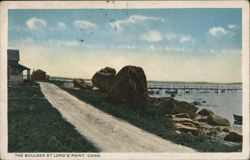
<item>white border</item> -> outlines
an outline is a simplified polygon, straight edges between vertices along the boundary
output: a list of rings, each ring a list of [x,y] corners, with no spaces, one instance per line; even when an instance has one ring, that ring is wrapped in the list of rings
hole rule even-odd
[[[0,11],[1,15],[0,19],[1,21],[1,31],[0,36],[1,48],[0,60],[1,64],[0,69],[0,102],[1,108],[0,112],[1,118],[1,159],[25,159],[23,158],[17,158],[14,153],[7,153],[7,146],[8,142],[7,137],[7,73],[7,54],[8,28],[8,9],[30,9],[28,8],[37,9],[69,9],[92,8],[99,8],[120,9],[129,7],[130,9],[135,8],[242,8],[242,54],[243,52],[242,61],[243,89],[243,125],[244,123],[243,132],[243,151],[239,153],[101,153],[101,158],[96,159],[250,159],[249,150],[249,78],[249,3],[246,1],[142,1],[117,1],[108,3],[105,1],[76,1],[72,2],[68,1],[29,1],[23,2],[13,1],[11,2],[1,2],[1,7]],[[60,159],[58,158],[50,157],[49,159]],[[77,159],[88,159],[86,158],[74,158]],[[68,158],[59,158],[62,159],[70,159]],[[24,158],[28,160],[32,158]],[[35,158],[38,159],[45,159],[43,158]],[[94,158],[89,158],[93,160]]]

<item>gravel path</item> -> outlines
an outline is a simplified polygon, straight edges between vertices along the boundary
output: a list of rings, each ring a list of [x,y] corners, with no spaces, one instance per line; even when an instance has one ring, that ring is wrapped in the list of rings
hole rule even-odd
[[[101,111],[69,94],[61,89],[55,85],[50,83],[40,82],[41,89],[43,93],[48,100],[62,115],[68,122],[75,126],[76,129],[96,146],[101,149],[102,152],[196,152],[195,150],[187,147],[175,144],[169,141],[163,139],[153,134],[149,133],[134,126],[126,122]]]

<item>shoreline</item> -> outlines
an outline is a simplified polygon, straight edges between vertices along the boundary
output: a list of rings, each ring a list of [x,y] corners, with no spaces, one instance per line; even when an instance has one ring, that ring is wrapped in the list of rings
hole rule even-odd
[[[101,93],[97,90],[87,90],[75,88],[64,84],[64,82],[60,81],[50,81],[62,89],[81,100],[92,105],[93,106],[99,109],[116,117],[126,121],[142,129],[178,144],[181,144],[198,150],[202,152],[217,152],[215,151],[224,152],[237,152],[242,149],[237,148],[241,146],[241,145],[237,143],[236,144],[228,142],[222,143],[219,141],[223,140],[219,137],[215,136],[209,137],[204,134],[198,135],[194,135],[187,133],[184,134],[177,132],[170,117],[170,120],[167,115],[160,113],[162,112],[157,113],[157,111],[152,108],[147,111],[144,111],[139,108],[132,108],[128,106],[124,105],[117,105],[108,103],[102,99],[103,93]],[[216,134],[222,133],[225,134],[222,130],[228,127],[219,127],[213,126],[211,132],[213,136],[215,130]],[[208,148],[206,143],[209,143],[210,147]],[[165,125],[161,125],[164,121]],[[228,128],[231,130],[229,125]],[[217,145],[212,145],[214,143]],[[149,117],[147,116],[152,115]]]

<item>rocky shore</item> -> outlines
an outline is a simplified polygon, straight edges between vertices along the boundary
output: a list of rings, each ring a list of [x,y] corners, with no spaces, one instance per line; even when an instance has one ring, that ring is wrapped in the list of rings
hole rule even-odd
[[[242,134],[240,129],[235,129],[231,127],[229,121],[219,115],[217,115],[209,109],[204,109],[198,110],[197,103],[195,102],[189,103],[181,101],[178,101],[172,98],[165,97],[159,98],[154,98],[149,96],[147,88],[147,82],[145,73],[141,67],[131,66],[124,66],[116,75],[116,70],[110,67],[106,67],[96,72],[92,78],[92,84],[89,84],[80,79],[75,79],[73,82],[75,87],[88,90],[92,90],[93,88],[97,88],[103,98],[103,100],[113,104],[120,105],[126,104],[128,106],[135,109],[139,108],[143,110],[153,110],[165,115],[169,118],[174,125],[176,130],[176,134],[189,134],[193,136],[202,135],[206,135],[211,137],[211,141],[215,141],[219,142],[223,144],[232,145],[237,145],[242,143]]]

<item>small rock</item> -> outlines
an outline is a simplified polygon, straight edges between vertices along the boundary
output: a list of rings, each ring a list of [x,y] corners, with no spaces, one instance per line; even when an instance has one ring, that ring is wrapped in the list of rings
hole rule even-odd
[[[176,116],[175,115],[167,114],[166,117],[169,118],[175,118]]]
[[[204,109],[202,109],[197,113],[198,115],[207,116],[214,114],[211,110],[203,108]]]
[[[198,101],[192,101],[194,102],[189,103],[193,105],[198,105],[198,106],[202,104]]]
[[[229,128],[226,127],[222,129],[222,131],[227,132],[229,132]]]
[[[192,118],[186,113],[179,113],[174,115],[176,116],[174,117],[183,118]]]
[[[191,124],[193,126],[198,126],[196,127],[200,126],[200,123],[197,122],[191,119],[187,118],[173,118],[172,121],[176,123],[180,123],[185,125],[186,123],[186,125]]]
[[[186,133],[191,132],[193,136],[194,135],[198,135],[199,134],[199,130],[197,128],[184,125],[180,123],[175,123],[175,125],[176,129],[182,132]]]
[[[223,126],[230,126],[230,124],[229,120],[226,119],[214,114],[210,115],[209,115],[207,119],[208,124],[212,125]]]
[[[228,141],[241,143],[242,141],[242,134],[237,131],[233,130],[231,131],[225,136],[224,140]]]
[[[93,85],[89,83],[87,83],[82,79],[73,79],[73,82],[74,88],[78,88],[82,89],[86,90],[84,89],[88,90],[92,90],[93,89]]]
[[[177,135],[178,134],[182,134],[181,133],[179,130],[176,130]]]

